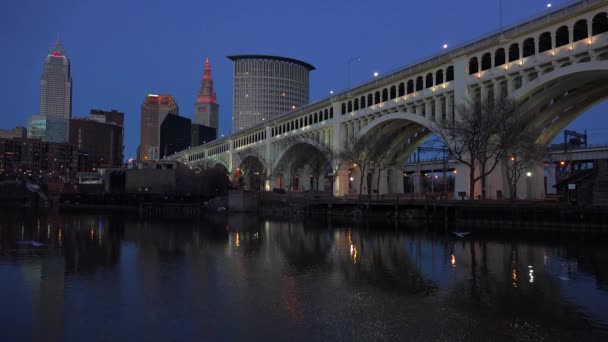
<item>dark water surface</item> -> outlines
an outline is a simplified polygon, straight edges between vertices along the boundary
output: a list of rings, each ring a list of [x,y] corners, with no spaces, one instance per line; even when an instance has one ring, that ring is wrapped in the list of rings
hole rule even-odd
[[[0,341],[108,341],[307,340],[520,341],[608,341],[608,248],[604,242],[549,236],[530,240],[520,236],[488,236],[475,233],[465,240],[402,225],[372,223],[361,225],[269,221],[245,216],[219,218],[200,223],[139,221],[117,217],[93,215],[50,217],[2,213],[0,224]]]

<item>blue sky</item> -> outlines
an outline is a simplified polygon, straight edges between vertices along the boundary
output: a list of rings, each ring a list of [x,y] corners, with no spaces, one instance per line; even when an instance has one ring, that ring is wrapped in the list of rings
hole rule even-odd
[[[231,127],[232,101],[232,62],[225,57],[232,54],[271,54],[301,59],[314,65],[318,69],[311,73],[311,102],[326,97],[330,91],[345,88],[347,81],[347,62],[351,56],[361,60],[351,64],[351,85],[371,78],[375,70],[381,74],[439,52],[444,43],[455,45],[471,40],[498,29],[499,0],[358,1],[289,1],[267,0],[250,1],[154,0],[145,1],[107,0],[103,1],[81,0],[5,0],[0,15],[0,35],[3,51],[0,55],[0,92],[4,110],[0,117],[0,129],[26,124],[27,118],[39,112],[39,82],[45,56],[59,34],[72,62],[73,92],[73,116],[87,116],[91,108],[125,111],[125,157],[134,156],[139,140],[140,105],[147,93],[169,93],[176,97],[182,116],[192,118],[193,105],[203,71],[205,57],[209,56],[220,109],[220,133],[228,133]],[[608,143],[607,103],[602,103],[588,111],[571,124],[570,128],[590,130],[590,144]],[[545,11],[547,2],[542,0],[503,0],[504,23],[508,25]],[[553,1],[554,7],[566,1]]]

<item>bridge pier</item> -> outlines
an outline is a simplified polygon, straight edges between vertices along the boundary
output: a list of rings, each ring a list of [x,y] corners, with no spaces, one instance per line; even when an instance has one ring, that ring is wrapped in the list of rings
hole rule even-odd
[[[341,169],[337,171],[336,180],[334,183],[334,187],[333,192],[334,192],[334,196],[339,197],[346,195],[349,193],[349,170],[347,169]]]
[[[419,194],[423,192],[422,185],[422,175],[420,171],[418,171],[413,174],[412,173],[413,187],[414,193]]]

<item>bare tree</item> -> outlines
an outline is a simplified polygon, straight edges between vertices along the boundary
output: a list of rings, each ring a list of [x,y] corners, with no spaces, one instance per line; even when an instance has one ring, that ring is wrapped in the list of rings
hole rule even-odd
[[[380,199],[380,183],[381,175],[382,171],[387,169],[397,164],[397,155],[388,147],[393,141],[393,137],[389,135],[383,135],[378,138],[374,145],[373,152],[371,155],[371,161],[375,168],[374,170],[377,174],[377,198]],[[388,185],[388,179],[387,181],[387,187]]]
[[[527,132],[518,135],[521,137],[506,149],[504,165],[506,170],[507,181],[509,188],[509,192],[510,200],[513,201],[517,199],[517,184],[525,171],[535,165],[538,161],[542,159],[545,150],[544,146],[539,145],[535,143],[535,139],[533,134]]]
[[[193,167],[194,172],[199,175],[200,191],[202,195],[214,197],[213,196],[223,195],[227,193],[229,180],[228,177],[227,170],[216,161],[209,159],[205,159],[194,164]]]
[[[341,155],[344,160],[354,163],[354,166],[357,167],[360,172],[359,187],[360,195],[363,195],[363,184],[364,178],[367,178],[367,172],[374,157],[374,141],[372,133],[359,138],[355,137],[352,138],[342,151]]]
[[[327,161],[326,167],[327,166],[328,179],[330,183],[331,188],[330,193],[331,191],[331,197],[333,197],[334,184],[337,178],[337,174],[340,168],[342,167],[343,163],[342,155],[330,148],[326,153],[325,157]]]
[[[451,154],[457,160],[469,167],[469,198],[474,200],[474,189],[477,181],[482,180],[482,199],[486,196],[485,182],[486,176],[493,172],[503,159],[506,151],[517,138],[517,133],[514,126],[517,121],[518,111],[516,103],[510,99],[494,99],[490,97],[485,101],[469,101],[456,108],[457,113],[455,121],[442,123],[439,132]]]
[[[288,176],[289,183],[288,187],[288,191],[291,191],[293,187],[295,178],[299,170],[302,169],[305,164],[305,159],[306,145],[304,144],[297,143],[289,148],[288,152],[283,159],[279,168],[281,170],[287,172]]]
[[[318,153],[313,153],[307,163],[310,168],[313,179],[315,186],[315,190],[318,191],[318,187],[320,176],[325,172],[326,168],[328,162],[325,155],[320,152],[316,152]]]

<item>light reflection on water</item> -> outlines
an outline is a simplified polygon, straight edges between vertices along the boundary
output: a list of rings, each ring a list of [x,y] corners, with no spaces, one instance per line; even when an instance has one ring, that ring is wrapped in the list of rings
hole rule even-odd
[[[144,222],[105,216],[25,217],[5,214],[0,226],[0,298],[5,309],[0,311],[0,341],[29,340],[234,340],[240,338],[294,340],[371,340],[471,340],[599,340],[608,338],[608,252],[601,243],[562,241],[531,242],[519,237],[500,238],[473,234],[465,240],[446,235],[375,223],[365,228],[350,224],[271,221],[242,216],[215,219],[200,223],[180,222]],[[47,233],[40,234],[40,227],[47,226]]]

